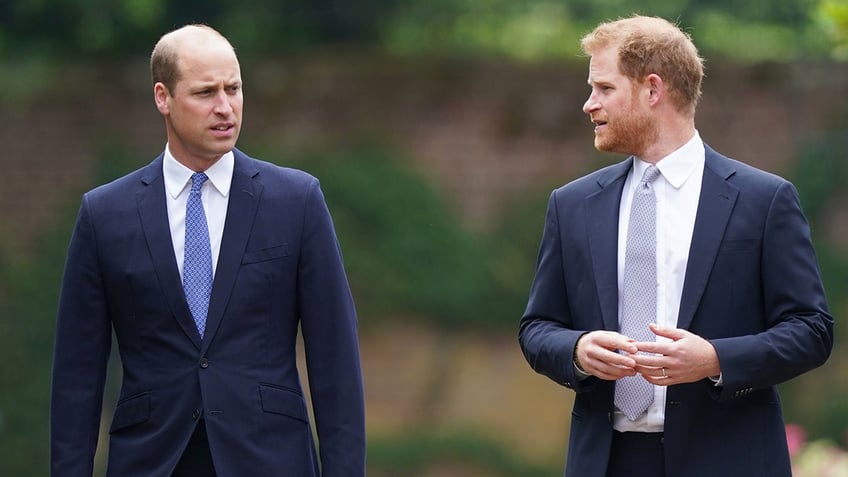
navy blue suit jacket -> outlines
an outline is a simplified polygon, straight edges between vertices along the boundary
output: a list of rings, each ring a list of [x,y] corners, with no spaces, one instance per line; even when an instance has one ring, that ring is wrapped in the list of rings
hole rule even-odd
[[[122,386],[110,428],[108,476],[169,477],[199,418],[204,417],[212,456],[219,476],[365,476],[364,404],[355,312],[331,218],[317,180],[306,173],[255,160],[236,150],[232,186],[204,337],[200,338],[187,306],[172,246],[160,154],[150,165],[84,195],[67,256],[56,329],[51,412],[51,467],[53,476],[91,476],[99,428],[105,376],[114,329],[123,370]],[[318,457],[296,364],[296,336],[301,328],[320,449]]]
[[[824,363],[833,347],[833,329],[807,224],[795,188],[788,181],[725,157],[706,147],[706,162],[677,325],[711,341],[721,364],[724,386],[716,387],[709,379],[669,387],[665,412],[666,475],[693,477],[739,476],[754,477],[791,477],[781,409],[776,385]],[[633,160],[629,159],[576,180],[554,191],[550,199],[536,273],[525,313],[520,323],[519,342],[532,369],[577,392],[572,415],[566,477],[604,477],[610,455],[614,383],[593,377],[578,381],[572,361],[575,343],[583,333],[593,330],[618,330],[617,250],[619,205],[623,186]]]

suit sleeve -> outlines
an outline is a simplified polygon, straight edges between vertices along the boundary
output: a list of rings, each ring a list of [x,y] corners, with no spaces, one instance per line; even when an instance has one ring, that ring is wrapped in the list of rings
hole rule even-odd
[[[535,275],[531,288],[527,307],[519,325],[519,343],[527,361],[535,371],[570,389],[578,391],[590,389],[595,382],[595,378],[577,379],[573,363],[573,355],[576,342],[585,330],[573,330],[573,322],[567,296],[558,211],[556,191],[551,195],[548,205],[544,229],[539,252]]]
[[[298,276],[298,299],[309,380],[318,436],[323,477],[356,477],[365,475],[365,439],[364,396],[357,333],[357,319],[353,301],[343,265],[342,257],[330,214],[317,180],[312,185],[308,194]]]
[[[66,261],[57,316],[52,376],[50,428],[51,432],[51,475],[58,477],[77,475],[92,475],[94,457],[98,438],[107,365],[111,346],[111,331],[103,285],[99,269],[95,234],[88,200],[84,196],[70,243]]]
[[[720,399],[727,399],[744,394],[748,391],[781,383],[823,364],[829,356],[833,345],[833,319],[829,313],[808,224],[803,214],[797,192],[789,182],[784,181],[777,189],[769,208],[762,243],[762,299],[766,330],[757,334],[712,340],[721,364],[724,381]]]

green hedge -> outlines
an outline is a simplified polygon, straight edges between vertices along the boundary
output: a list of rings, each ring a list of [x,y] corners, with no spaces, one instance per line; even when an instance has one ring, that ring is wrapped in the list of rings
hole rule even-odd
[[[561,466],[550,467],[531,462],[517,455],[512,451],[496,443],[492,439],[472,433],[463,432],[445,433],[415,431],[400,437],[373,439],[369,440],[367,457],[369,472],[379,476],[398,476],[430,475],[424,472],[443,466],[455,466],[480,472],[479,474],[494,477],[555,477],[561,475]]]

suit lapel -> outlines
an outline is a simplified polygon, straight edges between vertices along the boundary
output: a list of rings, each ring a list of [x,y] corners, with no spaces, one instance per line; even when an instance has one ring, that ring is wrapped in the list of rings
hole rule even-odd
[[[252,160],[238,150],[234,150],[235,160],[231,191],[216,271],[211,295],[203,344],[203,352],[208,348],[219,326],[230,296],[253,225],[255,215],[263,188],[254,178],[259,172],[252,163]]]
[[[632,157],[607,169],[597,180],[601,190],[587,197],[587,229],[590,251],[604,326],[605,329],[617,331],[619,327],[618,312],[618,281],[617,276],[618,240],[618,222],[621,196],[626,177],[632,165]]]
[[[684,329],[689,328],[707,283],[728,223],[738,195],[739,190],[726,180],[736,172],[731,162],[705,145],[706,159],[701,190],[682,294],[677,327]]]
[[[143,230],[153,264],[160,282],[163,293],[173,313],[181,327],[199,350],[200,346],[200,337],[186,301],[175,258],[168,216],[162,168],[163,155],[161,155],[147,167],[142,176],[143,187],[137,194],[137,202]]]

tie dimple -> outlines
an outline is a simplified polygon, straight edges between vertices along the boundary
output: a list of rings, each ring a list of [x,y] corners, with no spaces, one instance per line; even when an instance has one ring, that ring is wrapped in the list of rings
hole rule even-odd
[[[201,190],[203,183],[209,178],[203,173],[195,173],[191,177],[192,183],[186,207],[185,244],[183,283],[186,299],[201,338],[203,338],[212,286],[212,264],[210,240],[206,217],[201,198]]]
[[[622,298],[622,314],[620,328],[622,334],[638,341],[653,341],[654,337],[648,325],[656,319],[657,286],[656,269],[656,202],[652,183],[661,173],[654,164],[646,169],[638,186],[634,191],[630,214],[626,246]],[[623,377],[616,382],[614,404],[632,421],[639,417],[653,402],[653,386],[640,375]]]

